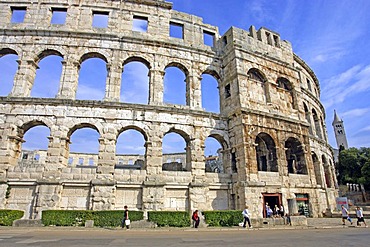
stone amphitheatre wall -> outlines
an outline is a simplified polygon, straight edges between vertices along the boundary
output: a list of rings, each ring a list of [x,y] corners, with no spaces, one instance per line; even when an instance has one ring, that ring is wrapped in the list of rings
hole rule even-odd
[[[81,0],[68,0],[8,1],[0,1],[0,57],[12,54],[18,55],[18,67],[11,92],[0,99],[0,208],[17,208],[26,211],[25,218],[40,218],[43,209],[122,209],[125,204],[133,210],[179,210],[242,209],[246,203],[251,206],[253,217],[262,217],[266,201],[281,203],[294,213],[298,213],[299,206],[306,203],[312,216],[321,216],[323,211],[334,209],[337,188],[331,148],[327,142],[324,108],[319,100],[320,92],[319,83],[313,72],[292,50],[290,43],[280,39],[279,34],[265,28],[257,30],[252,26],[248,31],[232,27],[221,37],[216,27],[203,23],[202,18],[172,10],[172,3],[156,0],[97,1]],[[120,102],[121,78],[124,65],[135,60],[146,65],[149,71],[149,92],[147,104],[133,104]],[[107,73],[104,99],[99,100],[77,100],[76,95],[80,65],[90,58],[100,58],[106,63]],[[86,127],[97,130],[100,136],[96,168],[68,167],[70,138],[74,131]],[[139,131],[145,138],[145,159],[141,170],[115,169],[117,162],[115,147],[118,135],[128,129]],[[39,62],[50,54],[62,57],[62,73],[56,98],[36,98],[30,96]],[[49,144],[41,166],[22,166],[21,147],[24,134],[32,128],[41,125],[50,128]],[[180,134],[186,142],[186,163],[184,171],[166,171],[162,169],[162,138],[170,132]],[[167,104],[163,101],[165,69],[171,65],[180,69],[186,76],[186,105]],[[219,90],[220,113],[213,113],[203,110],[201,81],[204,74],[212,75],[217,81]],[[204,141],[208,137],[214,137],[222,146],[222,173],[205,173]],[[50,24],[53,14],[58,11],[67,13],[64,24]],[[94,14],[107,16],[107,27],[93,27]],[[147,30],[133,31],[134,20],[147,21]],[[182,28],[182,38],[169,36],[171,25]],[[19,10],[25,11],[24,21],[14,23],[11,16]],[[213,38],[213,44],[205,44],[205,34]]]

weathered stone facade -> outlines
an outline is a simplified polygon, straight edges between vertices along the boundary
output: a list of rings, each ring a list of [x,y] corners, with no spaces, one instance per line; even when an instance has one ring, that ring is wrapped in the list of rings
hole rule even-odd
[[[0,57],[9,54],[18,54],[18,68],[12,89],[8,96],[0,98],[0,208],[24,209],[26,218],[40,218],[42,210],[53,209],[122,209],[125,204],[133,210],[193,210],[240,209],[249,204],[253,218],[263,217],[265,203],[282,204],[293,213],[297,213],[301,205],[306,205],[311,216],[318,217],[325,211],[334,209],[337,189],[332,152],[327,140],[324,109],[319,99],[319,83],[314,73],[293,51],[289,42],[281,40],[279,34],[264,28],[257,30],[252,26],[249,31],[232,27],[221,37],[216,27],[204,24],[201,18],[172,10],[172,4],[161,0],[39,0],[33,1],[5,0],[0,2]],[[107,63],[106,95],[102,101],[75,100],[80,63],[91,57],[99,57]],[[147,105],[120,102],[121,77],[123,65],[130,61],[140,61],[149,68],[149,99]],[[74,130],[87,126],[99,131],[100,146],[96,168],[69,167],[69,139]],[[116,169],[117,159],[115,152],[116,137],[125,129],[137,129],[145,138],[145,158],[142,170]],[[48,55],[57,55],[63,58],[59,91],[55,98],[48,99],[30,97],[38,62]],[[21,145],[24,134],[31,128],[40,125],[50,128],[49,145],[41,166],[23,166],[21,160]],[[163,171],[162,166],[162,137],[169,132],[179,133],[186,141],[186,171]],[[186,76],[186,106],[163,103],[165,68],[170,65],[180,68]],[[220,114],[206,112],[202,107],[201,79],[203,74],[208,74],[217,79],[220,99]],[[210,136],[216,138],[222,146],[223,173],[205,173],[204,140]],[[92,27],[92,16],[95,12],[108,15],[107,28]],[[52,25],[50,21],[54,10],[66,11],[65,24]],[[147,20],[148,26],[145,32],[132,31],[132,23],[135,18]],[[12,23],[12,13],[17,10],[26,10],[24,22]],[[182,28],[182,38],[169,37],[171,22]],[[213,36],[213,46],[205,45],[204,34]]]

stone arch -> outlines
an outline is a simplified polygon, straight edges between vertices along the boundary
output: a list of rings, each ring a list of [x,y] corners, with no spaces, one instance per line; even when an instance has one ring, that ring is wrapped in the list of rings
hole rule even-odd
[[[64,58],[64,55],[59,51],[55,49],[45,49],[47,50],[43,50],[38,53],[37,54],[35,60],[34,58],[35,63],[39,63],[40,61],[48,56],[53,55],[58,56],[62,58]]]
[[[97,58],[102,59],[105,63],[109,63],[108,62],[107,56],[100,52],[89,52],[87,53],[86,53],[81,56],[79,61],[80,63],[81,64],[88,59],[93,58]]]
[[[185,171],[191,171],[191,139],[189,135],[183,130],[176,128],[172,127],[174,128],[171,128],[164,134],[162,139],[164,139],[167,134],[173,134],[173,133],[178,135],[184,140],[185,144],[185,164],[178,165],[180,164],[164,163],[162,166],[162,170]],[[163,150],[163,146],[162,148],[162,157],[164,153]]]
[[[322,186],[323,184],[322,177],[321,164],[319,159],[315,152],[311,152],[313,153],[311,154],[314,168],[314,170],[316,181],[317,184]]]
[[[330,169],[329,164],[325,156],[326,155],[322,155],[322,162],[324,169],[325,181],[327,188],[331,188],[333,184],[332,183],[332,177]]]
[[[247,73],[248,77],[250,81],[256,83],[254,86],[252,86],[251,90],[256,90],[256,92],[257,100],[264,103],[271,102],[271,100],[269,90],[269,84],[267,78],[264,73],[262,73],[259,69],[255,68],[250,68]]]
[[[321,126],[320,119],[315,109],[312,109],[312,116],[314,121],[315,129],[316,136],[320,138],[321,139],[322,139],[322,135]]]
[[[69,130],[67,134],[67,137],[70,138],[71,136],[76,130],[84,128],[90,128],[96,130],[100,135],[100,132],[98,128],[93,124],[85,122],[80,123],[75,125],[71,128]]]
[[[204,151],[205,161],[205,170],[206,172],[210,172],[225,173],[229,171],[228,156],[229,156],[228,151],[229,153],[228,144],[224,138],[224,136],[218,133],[211,133],[204,141],[204,145],[202,145],[206,148],[206,142],[208,138],[211,138],[215,140],[220,144],[221,148],[217,150],[217,155],[207,156],[207,155]]]
[[[313,135],[313,133],[311,119],[310,114],[311,116],[309,109],[306,104],[307,103],[303,102],[305,117],[306,120],[309,125],[309,134]]]
[[[165,103],[185,105],[190,105],[190,93],[189,76],[189,72],[187,68],[181,63],[177,62],[171,62],[167,64],[164,70],[165,72],[163,78],[163,83],[164,87],[163,94],[163,102]],[[179,77],[182,72],[184,78],[184,82],[181,82]],[[175,78],[173,77],[172,73],[176,73]],[[169,81],[167,80],[173,80],[176,82]],[[172,94],[176,91],[176,95]]]
[[[23,137],[24,133],[25,133],[30,129],[37,126],[44,126],[50,129],[50,128],[44,121],[38,120],[32,120],[27,122],[26,122],[18,129],[22,132],[19,133],[23,136],[20,137]]]
[[[276,147],[275,143],[273,139],[269,134],[262,132],[256,136],[255,143],[256,147],[255,148],[257,162],[258,170],[259,171],[278,172],[278,164],[277,160]]]
[[[123,63],[123,66],[129,63],[134,62],[139,62],[143,64],[150,70],[151,68],[150,62],[147,59],[140,56],[131,56],[127,58],[126,58]]]
[[[276,81],[277,87],[284,90],[279,90],[280,93],[283,94],[282,96],[283,101],[286,103],[286,107],[295,109],[296,107],[295,101],[296,103],[296,101],[294,93],[293,94],[294,89],[293,85],[287,78],[283,77],[278,77]]]
[[[216,71],[207,70],[202,73],[201,87],[202,105],[202,107],[207,111],[219,113],[220,111],[220,99],[219,82],[220,78]],[[209,75],[213,80],[208,78],[204,78],[204,75]]]
[[[1,80],[0,89],[0,96],[8,96],[12,91],[14,87],[14,81],[16,73],[19,68],[19,64],[18,62],[19,56],[17,51],[11,48],[3,48],[1,49],[0,50],[0,58],[1,68],[0,82]],[[5,69],[1,66],[5,66],[6,64],[7,68]]]
[[[132,168],[139,169],[145,169],[146,167],[147,157],[146,159],[147,153],[147,149],[146,144],[148,140],[148,138],[144,130],[141,128],[137,126],[133,125],[129,125],[124,127],[119,130],[116,139],[116,167],[118,166],[117,165],[122,167],[123,168],[130,168],[125,165],[135,165],[130,167]],[[137,152],[123,153],[125,152],[120,153],[118,152],[119,144],[119,139],[120,135],[127,131],[135,131],[135,134],[138,133],[142,136],[144,143],[143,148],[144,146],[144,153]],[[134,145],[136,140],[132,140],[131,142],[130,140],[131,145],[138,147]],[[138,149],[134,148],[135,152],[136,151]],[[131,155],[128,158],[127,155]]]
[[[0,58],[3,56],[12,54],[13,55],[18,55],[18,53],[15,49],[9,48],[4,48],[0,49]]]
[[[125,103],[148,104],[149,98],[150,76],[150,71],[151,67],[149,62],[145,58],[138,56],[131,56],[126,59],[123,63],[120,85],[120,101]]]
[[[289,137],[285,142],[285,149],[287,165],[288,169],[288,173],[302,174],[306,174],[308,173],[305,159],[305,153],[303,147],[301,143],[298,139],[293,137]]]

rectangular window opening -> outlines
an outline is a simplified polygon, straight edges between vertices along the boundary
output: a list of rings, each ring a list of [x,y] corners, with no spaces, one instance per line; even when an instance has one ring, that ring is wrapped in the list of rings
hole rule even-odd
[[[145,32],[147,32],[148,28],[148,19],[147,17],[137,16],[133,16],[133,27],[132,31]]]
[[[280,47],[279,37],[277,35],[273,35],[274,40],[274,44],[276,47]]]
[[[225,87],[225,98],[229,98],[231,96],[230,85],[231,84],[227,84]]]
[[[25,16],[27,8],[25,7],[11,7],[12,15],[11,19],[11,23],[23,23],[24,21]]]
[[[84,158],[79,158],[79,162],[78,163],[79,165],[83,165],[84,161]]]
[[[174,23],[175,22],[170,22],[170,37],[172,37],[182,39],[184,38],[183,32],[184,28],[182,24]]]
[[[222,39],[223,46],[226,46],[227,44],[227,36],[224,36]]]
[[[203,33],[204,44],[208,46],[209,46],[213,47],[214,45],[215,34],[211,32],[207,31],[204,30]]]
[[[73,162],[73,158],[71,157],[69,157],[68,161],[68,165],[71,165]]]
[[[51,24],[65,24],[67,13],[67,9],[65,8],[52,8],[52,15]]]
[[[93,21],[92,26],[95,28],[107,28],[108,26],[108,18],[109,14],[108,12],[94,11],[93,12]]]
[[[95,159],[91,158],[89,160],[89,165],[92,166],[94,165],[94,160]]]

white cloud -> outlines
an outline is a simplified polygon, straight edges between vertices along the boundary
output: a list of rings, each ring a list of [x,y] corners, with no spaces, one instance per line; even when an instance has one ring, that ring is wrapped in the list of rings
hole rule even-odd
[[[323,104],[327,107],[331,107],[335,104],[343,103],[349,96],[353,96],[357,94],[362,93],[370,89],[370,65],[363,67],[359,65],[356,65],[346,71],[327,80],[323,81],[322,100]]]
[[[358,117],[362,116],[367,113],[370,112],[370,108],[358,108],[356,109],[352,109],[343,113],[341,113],[342,118],[347,118],[349,119],[354,117]]]

